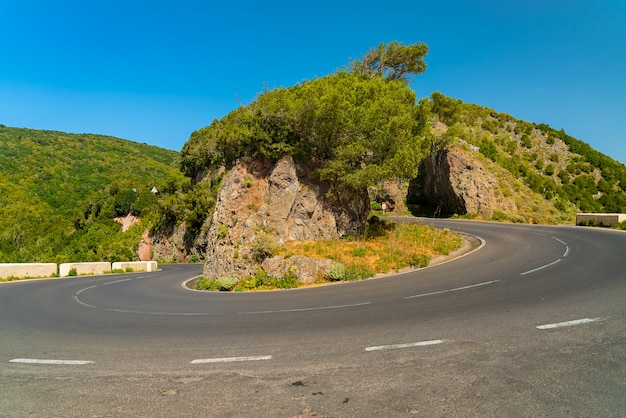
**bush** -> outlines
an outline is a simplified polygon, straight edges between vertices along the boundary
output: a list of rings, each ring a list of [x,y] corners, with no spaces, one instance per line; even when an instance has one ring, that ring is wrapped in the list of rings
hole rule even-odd
[[[267,258],[271,257],[275,253],[276,249],[276,245],[272,237],[266,234],[262,233],[257,235],[256,239],[250,245],[250,250],[252,259],[259,263],[260,263]]]
[[[219,286],[219,290],[224,291],[228,291],[233,289],[238,282],[239,280],[238,278],[229,276],[230,277],[224,277],[217,280]]]
[[[336,262],[330,265],[326,270],[324,274],[324,279],[331,281],[340,281],[345,279],[346,275],[346,270],[345,266],[341,263]]]

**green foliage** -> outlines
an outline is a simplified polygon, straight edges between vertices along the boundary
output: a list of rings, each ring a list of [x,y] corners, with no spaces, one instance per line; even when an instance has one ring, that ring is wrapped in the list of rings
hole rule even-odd
[[[339,281],[343,280],[346,276],[346,269],[344,264],[335,262],[328,267],[325,271],[325,279],[329,281]]]
[[[426,152],[423,143],[423,124],[418,120],[420,110],[415,103],[415,95],[405,82],[387,81],[381,77],[365,77],[360,74],[338,73],[289,87],[266,91],[251,104],[233,111],[229,115],[194,133],[182,151],[182,167],[187,176],[196,177],[219,164],[232,165],[241,157],[259,154],[270,159],[277,159],[286,154],[290,154],[300,161],[306,161],[316,167],[319,178],[330,183],[335,193],[340,193],[346,187],[360,189],[390,178],[414,178],[419,162]]]
[[[149,192],[154,185],[160,190],[166,181],[181,181],[184,177],[177,169],[178,153],[115,138],[96,135],[76,135],[53,131],[10,128],[2,126],[0,130],[0,194],[3,198],[0,204],[0,262],[123,261],[136,258],[135,251],[141,237],[141,231],[133,229],[122,234],[120,225],[113,221],[114,217],[131,214],[145,218],[144,228],[159,210],[158,197]]]
[[[278,278],[269,276],[265,271],[260,269],[253,275],[249,277],[239,279],[232,277],[227,277],[219,279],[211,279],[204,277],[200,278],[196,283],[196,290],[223,291],[242,291],[259,290],[282,289],[288,289],[300,287],[301,285],[296,276],[293,272],[289,272],[283,277]]]
[[[496,146],[493,141],[492,141],[485,137],[482,141],[480,147],[480,152],[488,158],[493,161],[496,161],[498,158],[498,152]]]
[[[258,233],[255,240],[250,244],[250,252],[252,259],[259,263],[268,258],[272,256],[276,251],[276,243],[274,239],[269,235],[264,233]]]
[[[428,52],[428,46],[420,42],[406,46],[402,43],[395,41],[387,44],[381,43],[378,47],[371,50],[360,60],[356,60],[351,63],[349,67],[349,72],[357,74],[361,74],[370,77],[383,77],[387,80],[405,81],[408,82],[412,81],[412,75],[417,74],[421,74],[425,71],[427,66],[424,59]]]

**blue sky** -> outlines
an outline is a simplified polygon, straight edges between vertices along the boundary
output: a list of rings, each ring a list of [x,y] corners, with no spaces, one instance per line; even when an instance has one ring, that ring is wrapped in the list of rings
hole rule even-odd
[[[111,0],[105,2],[75,1],[0,0],[0,123],[8,126],[110,135],[179,151],[191,133],[252,99],[266,87],[289,86],[303,80],[330,74],[382,42],[425,42],[430,48],[427,71],[411,84],[420,99],[436,91],[472,103],[477,103],[531,122],[546,123],[584,141],[625,164],[626,160],[626,0],[426,1],[343,1],[294,2],[290,1],[234,2]]]

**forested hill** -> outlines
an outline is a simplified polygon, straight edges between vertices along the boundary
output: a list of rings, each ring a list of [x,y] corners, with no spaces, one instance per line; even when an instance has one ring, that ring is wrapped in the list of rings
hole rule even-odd
[[[71,261],[90,261],[108,258],[134,258],[133,249],[140,238],[118,235],[121,226],[112,219],[133,212],[138,214],[146,208],[155,206],[156,197],[150,193],[152,187],[162,190],[185,181],[179,169],[179,154],[173,151],[108,136],[85,134],[71,134],[54,131],[13,128],[0,125],[0,262]]]
[[[114,183],[135,183],[135,187],[148,186],[151,181],[160,182],[164,177],[179,176],[179,153],[148,145],[107,136],[88,134],[71,134],[55,131],[14,128],[0,126],[0,175],[6,181],[21,189],[33,199],[39,200],[50,207],[56,213],[66,216],[71,215],[91,193],[103,190]]]

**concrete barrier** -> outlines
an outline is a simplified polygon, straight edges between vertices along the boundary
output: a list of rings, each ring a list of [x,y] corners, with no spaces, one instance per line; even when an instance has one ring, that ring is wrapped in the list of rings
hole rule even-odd
[[[0,263],[0,278],[6,279],[11,277],[20,278],[30,277],[34,278],[45,277],[50,277],[57,274],[57,263]]]
[[[133,262],[114,262],[112,265],[112,270],[122,270],[126,271],[127,269],[131,269],[136,272],[144,271],[147,272],[157,271],[158,266],[156,261],[137,261]]]
[[[75,269],[77,275],[95,275],[107,273],[111,273],[111,264],[107,262],[86,262],[82,263],[66,263],[60,264],[59,269],[59,277],[67,277],[72,269]]]
[[[576,224],[579,225],[589,222],[601,226],[614,226],[626,220],[626,214],[612,213],[580,213],[576,215]]]

